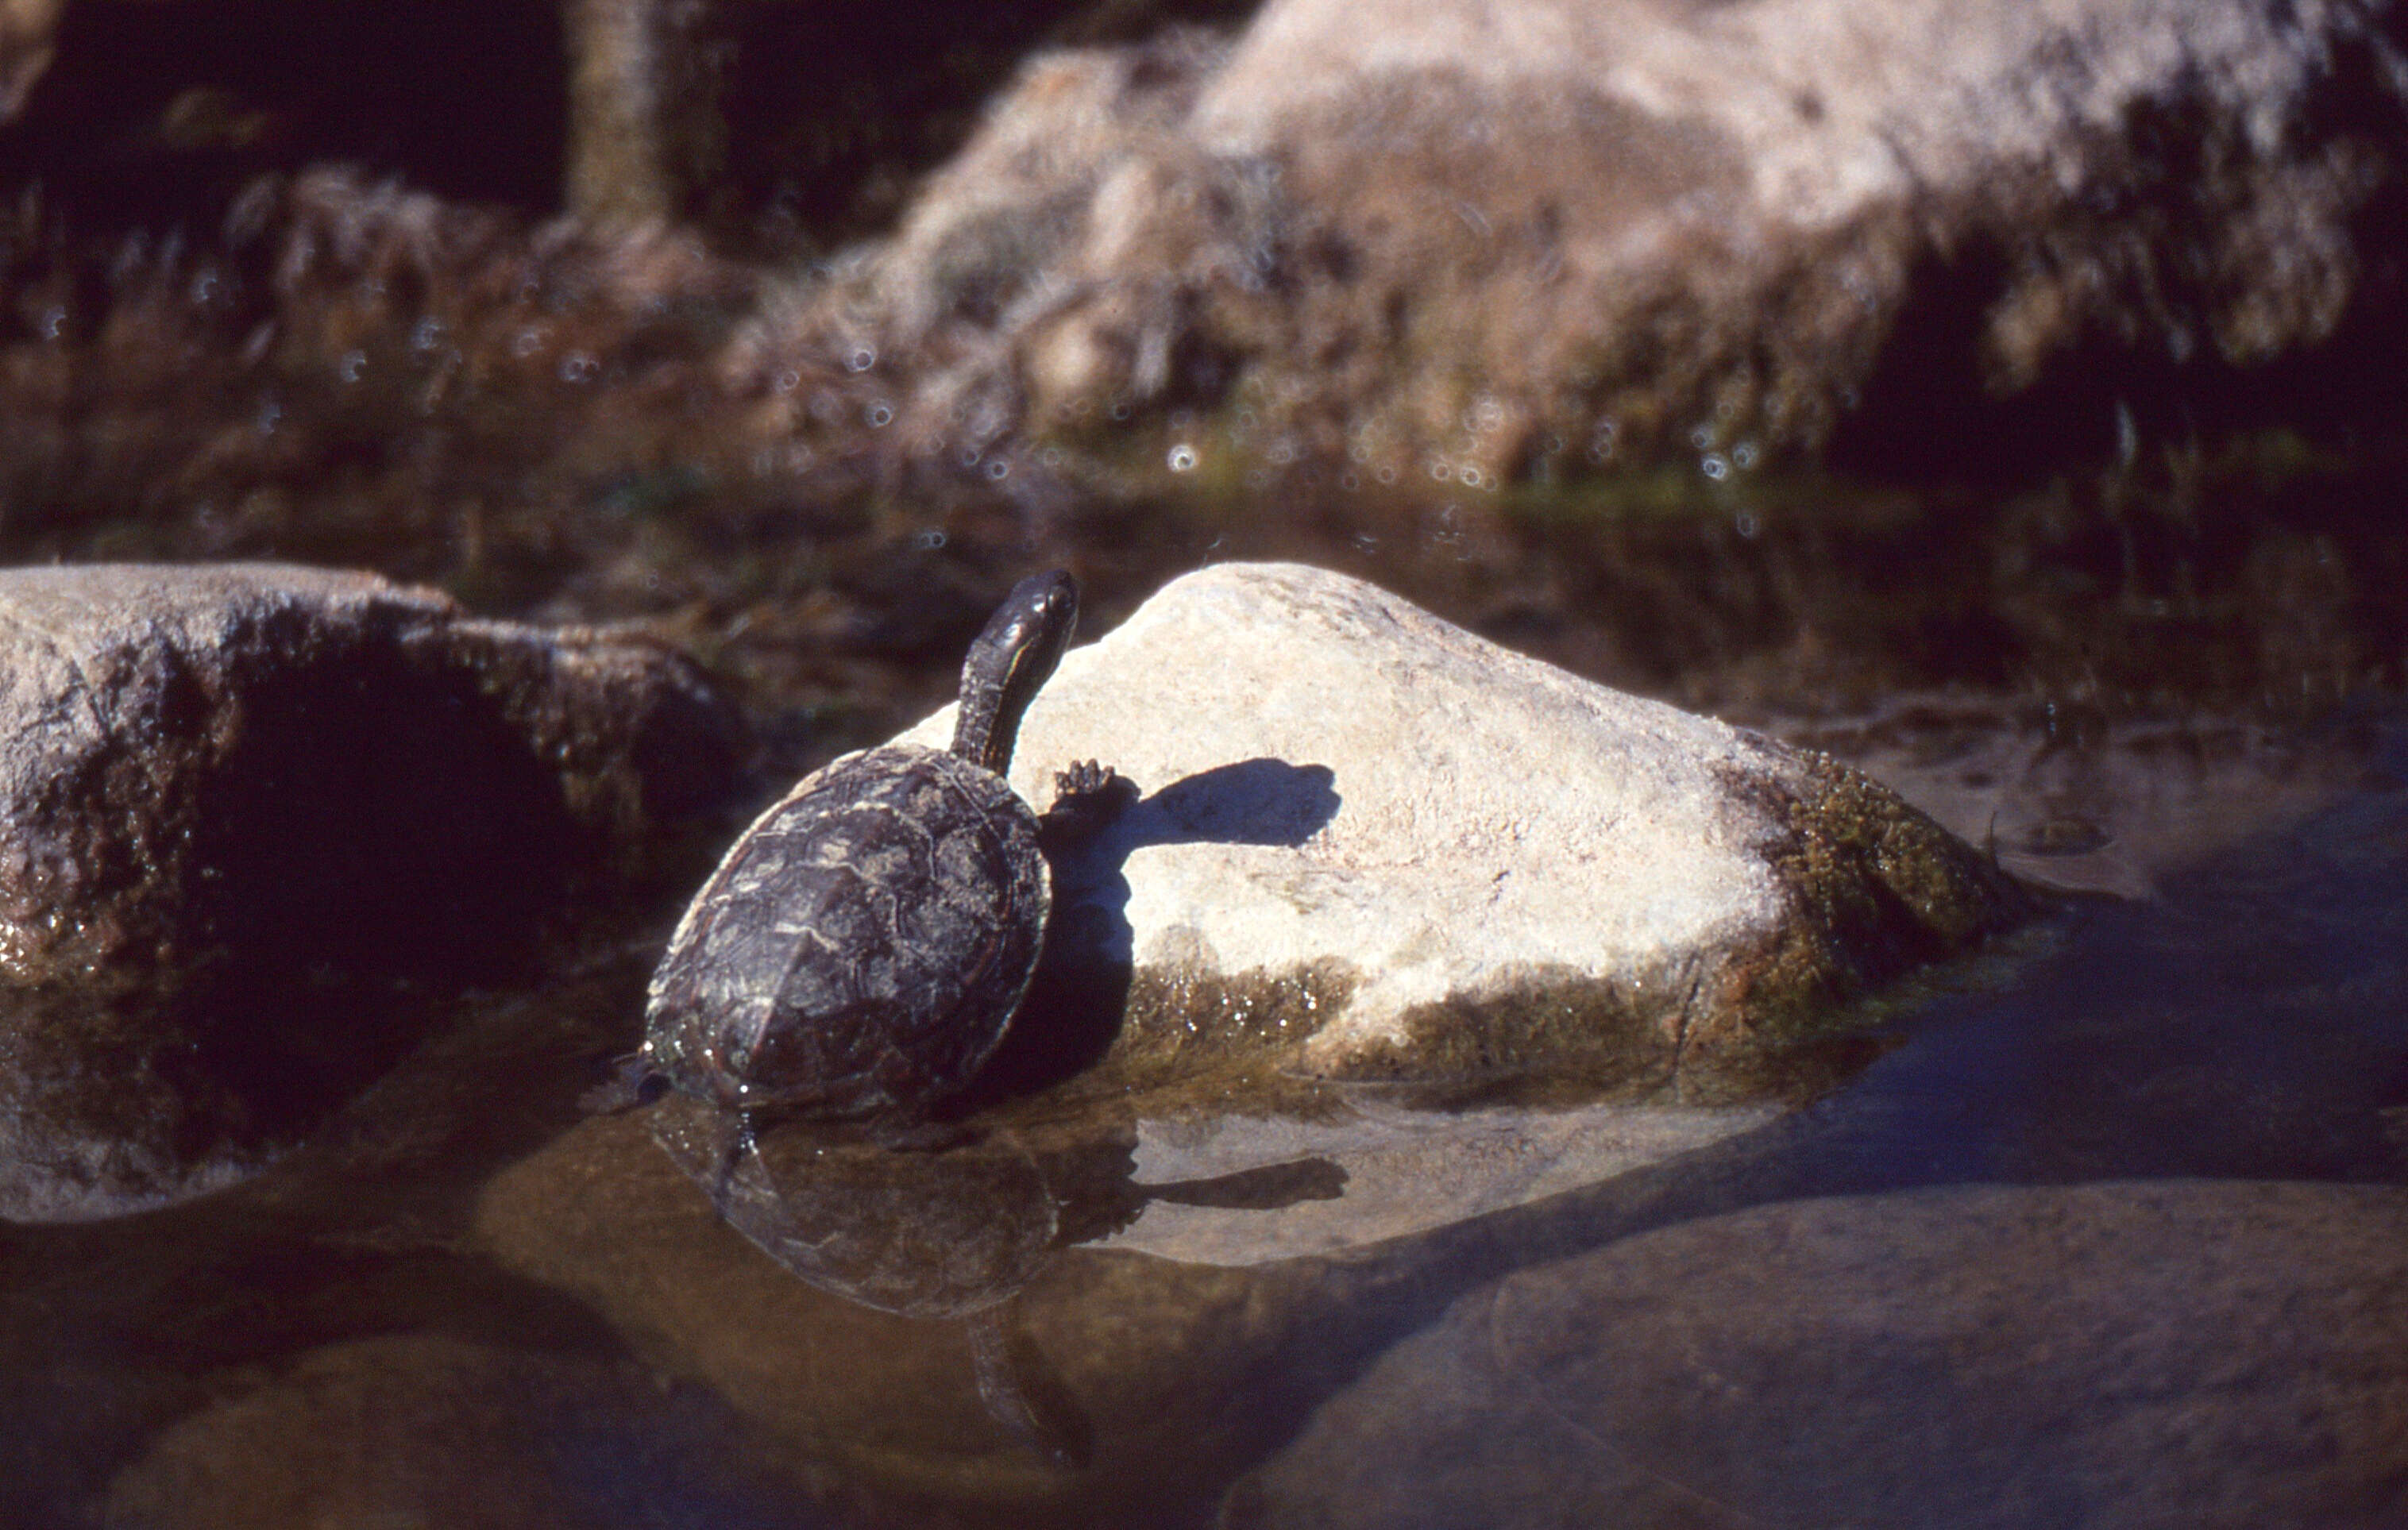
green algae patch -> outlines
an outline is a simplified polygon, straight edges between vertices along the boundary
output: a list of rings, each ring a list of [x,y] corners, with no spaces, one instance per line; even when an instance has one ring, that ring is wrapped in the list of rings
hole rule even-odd
[[[1403,1103],[1430,1109],[1504,1105],[1546,1108],[1607,1101],[1709,1107],[1768,1100],[1804,1101],[1837,1088],[1899,1042],[1881,1027],[1885,1016],[1862,1004],[1833,1005],[1790,1016],[1785,1025],[1766,1025],[1751,1015],[1698,1016],[1696,1007],[1708,987],[1703,964],[1691,964],[1687,979],[1643,984],[1622,983],[1565,969],[1539,968],[1479,995],[1456,995],[1406,1011],[1401,1039],[1377,1042],[1352,1052],[1329,1076],[1338,1081],[1398,1085]]]
[[[1197,1077],[1225,1082],[1229,1076],[1290,1065],[1306,1041],[1346,1008],[1360,978],[1349,963],[1327,958],[1287,970],[1250,969],[1232,974],[1211,973],[1194,964],[1139,966],[1131,975],[1124,1022],[1102,1065],[1113,1076],[1133,1087],[1154,1087],[1176,1078]]]
[[[1728,771],[1729,789],[1755,798],[1785,831],[1757,849],[1781,892],[1787,917],[1754,952],[1737,955],[1727,967],[1721,1007],[1733,1017],[1729,1029],[1806,1032],[1820,1016],[1919,966],[1967,951],[1985,937],[2022,924],[2038,910],[2032,897],[1983,856],[1870,778],[1823,754],[1806,753],[1803,789]],[[1699,1039],[1710,1045],[1723,1038],[1710,1033]]]
[[[1563,969],[1540,967],[1500,987],[1479,994],[1456,994],[1406,1010],[1399,1037],[1357,1048],[1331,1071],[1333,1076],[1358,1081],[1455,1083],[1552,1074],[1577,1084],[1583,1094],[1608,1097],[1657,1093],[1670,1081],[1678,1054],[1677,1006],[1629,984]]]

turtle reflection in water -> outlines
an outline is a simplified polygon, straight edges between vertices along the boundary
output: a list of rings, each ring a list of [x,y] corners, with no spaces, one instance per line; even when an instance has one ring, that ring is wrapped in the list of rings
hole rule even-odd
[[[1077,622],[1078,586],[1059,570],[1021,581],[970,648],[963,670],[957,727],[950,751],[896,743],[842,759],[805,779],[739,838],[689,908],[652,980],[641,1066],[654,1094],[665,1086],[737,1113],[911,1123],[964,1087],[996,1049],[1030,985],[1052,898],[1037,816],[1004,779],[1022,714],[1059,661]],[[1112,796],[1112,773],[1090,761],[1060,774],[1053,814],[1072,819]]]
[[[809,1286],[863,1307],[924,1321],[958,1323],[968,1344],[975,1389],[988,1415],[1014,1440],[1060,1467],[1084,1466],[1092,1448],[1092,1430],[1083,1411],[1039,1349],[1017,1330],[1012,1299],[1052,1259],[1065,1232],[1064,1208],[1047,1172],[1010,1131],[992,1133],[937,1152],[895,1152],[860,1138],[774,1131],[760,1142],[729,1140],[742,1128],[734,1113],[677,1094],[660,1104],[651,1120],[652,1135],[691,1178],[718,1186],[713,1202],[726,1223]]]

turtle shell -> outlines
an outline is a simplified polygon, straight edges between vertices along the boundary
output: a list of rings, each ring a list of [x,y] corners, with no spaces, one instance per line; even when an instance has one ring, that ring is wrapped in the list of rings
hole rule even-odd
[[[840,760],[804,779],[739,838],[689,908],[651,985],[646,1049],[650,1064],[681,1092],[738,1108],[773,1108],[828,1116],[910,1115],[967,1083],[997,1045],[1030,983],[1051,899],[1035,813],[998,775],[952,754],[911,745],[891,745]]]

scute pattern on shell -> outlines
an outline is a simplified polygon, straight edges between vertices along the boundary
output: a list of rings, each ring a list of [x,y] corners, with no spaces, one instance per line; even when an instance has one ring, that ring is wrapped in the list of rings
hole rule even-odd
[[[1034,812],[999,777],[946,752],[895,744],[835,763],[803,780],[739,839],[688,910],[653,980],[649,1013],[650,1059],[682,1091],[748,1108],[774,1106],[837,1117],[912,1113],[965,1085],[999,1041],[1032,977],[1051,895]]]

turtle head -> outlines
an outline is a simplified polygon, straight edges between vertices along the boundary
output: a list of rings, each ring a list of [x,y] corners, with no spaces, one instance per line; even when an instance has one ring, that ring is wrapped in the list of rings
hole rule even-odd
[[[1075,630],[1079,599],[1077,583],[1067,571],[1056,570],[1026,579],[1016,585],[970,647],[964,666],[953,753],[1000,775],[1009,765],[1021,719],[1031,699],[1054,672]]]

